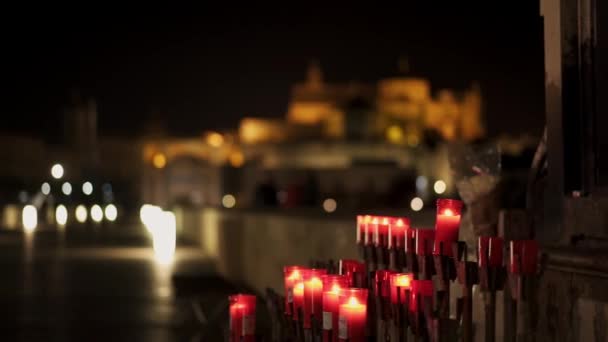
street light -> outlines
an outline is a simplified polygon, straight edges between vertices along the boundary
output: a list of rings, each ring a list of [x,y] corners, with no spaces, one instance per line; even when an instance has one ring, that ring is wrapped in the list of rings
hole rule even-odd
[[[48,182],[44,182],[41,187],[41,190],[42,194],[47,195],[49,195],[51,190],[50,184]]]
[[[87,196],[92,194],[93,190],[93,186],[91,182],[87,181],[88,182],[83,183],[82,188],[82,192]]]
[[[60,179],[63,177],[64,173],[64,169],[62,165],[58,163],[56,164],[54,164],[51,169],[51,173],[52,177],[56,179]]]
[[[98,205],[96,204],[91,207],[90,214],[92,220],[97,223],[101,222],[103,218],[103,212],[102,208]]]
[[[62,192],[67,196],[69,196],[72,192],[72,187],[70,183],[68,182],[64,182],[62,185]]]

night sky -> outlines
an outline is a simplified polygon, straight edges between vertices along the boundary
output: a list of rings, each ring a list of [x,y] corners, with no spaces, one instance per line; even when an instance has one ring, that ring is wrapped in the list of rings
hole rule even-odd
[[[465,88],[475,80],[481,84],[490,134],[527,132],[539,135],[544,119],[544,102],[542,25],[537,1],[522,1],[523,5],[510,4],[508,8],[440,8],[405,6],[380,8],[329,8],[308,3],[280,10],[235,8],[219,10],[210,7],[169,9],[163,8],[125,9],[118,14],[103,8],[77,8],[75,13],[16,13],[1,24],[3,42],[2,103],[3,133],[39,135],[52,142],[60,138],[62,110],[69,102],[70,88],[95,97],[99,104],[100,134],[128,136],[141,134],[145,121],[155,118],[164,122],[172,134],[191,135],[209,129],[235,129],[240,117],[247,116],[284,117],[290,86],[303,78],[309,60],[319,60],[327,81],[355,81],[372,82],[398,73],[397,64],[400,57],[406,56],[410,63],[411,75],[429,77],[435,91],[444,87]]]

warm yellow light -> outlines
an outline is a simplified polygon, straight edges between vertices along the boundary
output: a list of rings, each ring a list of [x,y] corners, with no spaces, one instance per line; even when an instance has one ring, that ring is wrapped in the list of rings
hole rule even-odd
[[[231,153],[229,157],[229,161],[231,165],[232,166],[236,168],[240,167],[244,164],[245,160],[244,156],[243,156],[242,152],[238,151],[235,151]]]
[[[330,198],[326,199],[325,199],[323,203],[323,208],[326,212],[330,213],[334,212],[337,208],[337,203],[334,199]]]
[[[335,284],[334,282],[330,291],[330,292],[334,294],[339,295],[341,291],[341,288],[339,284]]]
[[[296,283],[293,290],[295,296],[296,295],[302,295],[304,290],[304,284],[303,282],[299,282],[297,283]]]
[[[83,223],[86,222],[88,214],[86,207],[83,205],[78,205],[75,210],[75,215],[76,219],[79,223]]]
[[[63,205],[58,205],[56,209],[55,214],[56,223],[61,226],[62,226],[66,225],[68,218],[68,213],[67,208]]]
[[[402,128],[396,125],[394,125],[389,127],[386,131],[386,139],[390,142],[395,144],[399,144],[403,142],[404,140],[404,136]]]
[[[408,145],[412,147],[414,147],[418,146],[419,142],[419,140],[418,136],[414,134],[410,134],[407,139]]]
[[[62,165],[60,164],[54,164],[51,169],[51,174],[53,178],[58,179],[62,178],[64,174],[64,169]]]
[[[209,145],[213,147],[217,148],[222,146],[224,142],[224,138],[220,133],[214,132],[212,132],[207,135],[206,140]]]
[[[236,204],[236,200],[234,196],[230,194],[227,194],[223,196],[222,201],[222,205],[226,208],[233,208]]]
[[[447,187],[446,183],[442,180],[437,180],[434,184],[434,190],[437,194],[441,194],[445,192]]]
[[[300,274],[299,270],[293,270],[291,274],[288,276],[288,280],[293,281],[294,281],[301,278],[301,274]]]
[[[27,205],[23,208],[22,213],[22,223],[25,231],[32,231],[36,229],[37,225],[37,221],[38,215],[36,207],[32,205]]]
[[[105,208],[104,210],[104,214],[107,220],[111,222],[113,222],[117,219],[118,211],[117,213],[117,208],[116,206],[112,204],[108,204]]]
[[[359,302],[357,298],[353,296],[351,296],[348,301],[348,305],[354,306],[359,305]]]
[[[154,222],[160,219],[162,213],[162,209],[160,207],[148,204],[143,204],[140,210],[140,220],[151,234],[154,227]]]
[[[176,219],[174,214],[169,211],[161,211],[156,220],[152,223],[153,227],[152,229],[153,247],[157,262],[161,264],[170,264],[174,257],[176,246]]]
[[[416,197],[412,199],[410,203],[411,209],[414,211],[420,211],[423,207],[424,204],[421,198],[417,197]]]
[[[96,204],[91,207],[90,215],[93,221],[97,223],[101,222],[103,218],[103,211],[101,207],[98,205]]]
[[[396,286],[399,287],[410,287],[411,279],[412,278],[408,275],[400,275],[396,277]]]
[[[167,162],[166,157],[164,154],[160,153],[156,153],[153,157],[152,162],[154,167],[158,169],[161,169],[165,167]]]

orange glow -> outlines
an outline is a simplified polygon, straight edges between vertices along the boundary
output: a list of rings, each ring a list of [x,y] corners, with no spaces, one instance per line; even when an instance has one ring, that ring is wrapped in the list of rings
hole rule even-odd
[[[304,290],[304,283],[302,282],[298,282],[294,287],[293,291],[294,295],[294,297],[301,296],[303,296]]]
[[[370,223],[372,220],[372,216],[370,215],[365,215],[363,221],[365,223]]]
[[[341,288],[339,284],[334,283],[332,286],[331,290],[329,292],[333,293],[334,294],[339,295],[341,290]]]
[[[287,279],[290,281],[294,281],[300,279],[301,277],[300,271],[298,270],[294,270],[288,277]]]
[[[396,278],[396,286],[398,287],[402,287],[409,288],[411,285],[411,276],[409,275],[398,275]]]
[[[391,220],[387,217],[384,217],[382,220],[382,225],[388,225],[390,221]]]
[[[448,208],[449,209],[445,209],[443,213],[443,215],[450,216],[454,216],[454,214],[452,210]]]
[[[244,156],[243,155],[240,151],[235,151],[230,154],[229,159],[231,166],[235,167],[236,168],[240,167],[244,164],[245,160]]]
[[[164,154],[160,153],[156,153],[153,157],[152,162],[154,167],[158,169],[161,169],[165,167],[167,162],[166,157]]]
[[[224,138],[220,133],[214,132],[212,132],[208,134],[206,138],[206,142],[211,146],[217,148],[222,146],[224,142]]]
[[[375,218],[371,219],[371,223],[373,224],[377,224],[379,223],[379,219],[377,217],[373,217]]]
[[[347,305],[352,306],[359,306],[361,305],[356,297],[352,296],[348,299]]]
[[[316,277],[312,277],[309,281],[310,284],[314,287],[322,287],[322,282],[320,278]]]

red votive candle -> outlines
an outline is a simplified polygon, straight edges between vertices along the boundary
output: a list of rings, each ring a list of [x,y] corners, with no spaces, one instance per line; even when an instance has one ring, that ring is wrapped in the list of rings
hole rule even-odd
[[[437,200],[436,233],[434,249],[432,254],[451,256],[453,255],[452,247],[452,243],[458,241],[459,228],[461,219],[462,203],[461,201],[452,199],[441,199]]]
[[[341,275],[322,275],[323,287],[323,342],[336,342],[338,338],[338,319],[340,299],[342,290],[348,287],[348,277]]]
[[[536,240],[524,240],[522,248],[522,269],[521,267],[522,274],[533,275],[537,273],[538,257],[539,248]]]
[[[489,262],[489,266],[494,267],[501,267],[503,264],[503,238],[493,236],[489,238],[488,258]]]
[[[304,318],[303,322],[304,328],[311,328],[311,317],[315,317],[319,322],[322,318],[322,299],[323,285],[321,277],[328,272],[324,269],[309,269],[304,276],[304,299]]]
[[[349,281],[348,286],[363,286],[363,280],[365,276],[365,264],[362,263],[356,260],[341,259],[339,263],[339,271],[340,275],[344,275],[348,277]]]
[[[416,229],[416,255],[423,256],[430,255],[431,253],[436,231],[432,229]]]
[[[393,219],[389,226],[389,230],[388,249],[400,249],[404,248],[405,244],[405,236],[406,232],[410,230],[410,222],[408,218],[404,217],[399,217]]]
[[[539,252],[538,243],[534,240],[513,240],[510,244],[510,253],[509,272],[517,274],[525,274],[529,275],[536,274],[537,270],[538,256],[538,250]]]
[[[409,254],[415,254],[416,248],[415,240],[417,229],[413,228],[409,228],[405,233],[405,252]]]
[[[364,244],[365,246],[369,246],[373,245],[374,235],[374,227],[376,226],[379,221],[379,217],[371,215],[370,215],[368,221],[367,219],[364,223],[365,230],[364,239]]]
[[[503,239],[499,237],[491,236],[480,236],[478,240],[478,263],[480,267],[498,267],[502,266],[503,262]]]
[[[374,236],[373,234],[374,240],[374,245],[377,247],[388,247],[388,239],[389,227],[393,218],[389,217],[378,217],[376,221],[372,221],[372,225]]]
[[[230,342],[238,342],[242,341],[251,342],[255,340],[255,321],[256,301],[256,297],[252,295],[238,294],[229,296],[230,330]]]
[[[411,289],[410,294],[411,298],[410,300],[409,307],[410,311],[414,312],[418,312],[419,308],[418,299],[422,300],[424,297],[428,297],[433,298],[433,284],[432,280],[411,280]]]
[[[339,309],[338,333],[339,341],[358,342],[363,342],[366,338],[365,333],[367,310],[367,298],[365,300],[361,300],[362,295],[348,294],[343,304],[340,304]],[[367,297],[367,292],[365,289],[358,289],[365,291],[365,297]]]
[[[389,298],[390,294],[390,278],[393,272],[388,270],[377,270],[375,273],[375,291],[376,295],[385,298]]]
[[[514,240],[510,242],[510,249],[509,272],[517,274],[536,274],[537,270],[538,256],[538,243],[534,240]]]
[[[480,236],[478,239],[478,266],[481,267],[487,267],[488,265],[489,243],[490,237],[486,236]]]
[[[362,245],[365,243],[365,236],[366,226],[371,220],[371,216],[369,215],[357,215],[357,229],[356,240],[357,244]]]
[[[285,300],[285,311],[286,315],[292,315],[291,308],[293,301],[293,289],[295,284],[298,280],[302,278],[301,270],[306,268],[299,266],[285,266],[283,271],[284,271]]]
[[[293,319],[297,321],[301,319],[299,316],[299,309],[303,315],[304,305],[304,283],[302,278],[294,283],[293,292],[293,306],[294,308]]]
[[[395,273],[390,276],[390,298],[392,304],[402,304],[406,303],[406,291],[411,290],[411,283],[413,279],[413,274],[409,273]]]

